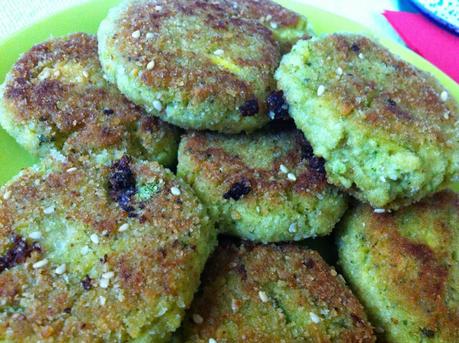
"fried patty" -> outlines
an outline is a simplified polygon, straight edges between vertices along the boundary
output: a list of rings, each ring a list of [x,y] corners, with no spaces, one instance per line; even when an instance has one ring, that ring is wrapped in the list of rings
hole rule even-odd
[[[459,176],[459,119],[457,102],[432,76],[401,60],[386,49],[368,38],[352,34],[334,34],[299,42],[283,60],[276,74],[279,87],[284,91],[293,118],[313,147],[316,154],[325,159],[328,180],[376,208],[390,208],[395,209],[419,200],[443,188]]]
[[[219,225],[221,231],[247,239],[264,242],[296,240],[329,234],[347,207],[347,199],[333,186],[327,184],[323,161],[312,154],[312,149],[301,133],[295,130],[281,131],[270,130],[258,132],[251,135],[225,135],[210,133],[190,133],[182,138],[179,149],[179,161],[177,173],[192,186],[202,201],[209,208],[210,214]]]
[[[270,0],[229,0],[225,1],[219,0],[210,0],[214,3],[224,3],[233,10],[234,15],[239,16],[243,18],[257,20],[272,32],[275,40],[279,42],[282,52],[289,52],[292,46],[300,39],[308,39],[312,37],[314,33],[307,18],[295,12],[289,10]]]
[[[206,266],[202,283],[202,289],[196,296],[184,322],[182,342],[286,342],[374,342],[375,338],[362,306],[346,286],[342,277],[326,264],[317,252],[293,245],[256,245],[245,243],[238,245],[224,242],[216,251]]]
[[[340,263],[347,279],[365,306],[372,322],[380,328],[381,338],[389,342],[459,342],[459,262],[459,195],[446,190],[416,204],[393,213],[375,213],[370,206],[361,204],[351,211],[342,223],[338,241]]]
[[[82,33],[78,33],[62,38],[56,38],[35,46],[21,57],[8,75],[0,91],[0,123],[22,146],[35,155],[45,156],[52,149],[60,149],[65,153],[82,153],[99,152],[105,149],[119,149],[144,158],[148,158],[169,166],[175,161],[178,144],[178,130],[156,118],[149,118],[143,110],[129,101],[113,86],[104,79],[97,52],[97,42],[94,36]],[[148,125],[139,125],[138,122],[148,122]]]
[[[266,98],[275,88],[274,73],[280,61],[281,49],[272,32],[258,20],[252,19],[262,13],[271,20],[285,21],[284,31],[279,31],[279,37],[296,31],[289,25],[303,27],[303,20],[271,3],[258,7],[256,2],[230,1],[146,0],[125,1],[110,11],[107,17],[101,24],[98,31],[100,59],[107,79],[116,84],[123,93],[134,102],[146,108],[148,112],[178,126],[189,129],[206,129],[229,133],[254,130],[268,123]],[[269,11],[278,12],[276,16]]]
[[[56,153],[53,158],[46,158],[42,163],[24,171],[0,190],[0,341],[25,342],[51,341],[56,342],[122,342],[126,341],[147,342],[165,342],[180,323],[186,307],[190,305],[206,260],[215,245],[215,231],[204,208],[186,184],[155,162],[144,162],[124,157],[116,161],[82,158],[70,160]]]

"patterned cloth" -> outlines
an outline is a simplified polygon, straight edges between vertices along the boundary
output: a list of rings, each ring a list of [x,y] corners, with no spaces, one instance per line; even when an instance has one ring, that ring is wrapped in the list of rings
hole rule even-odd
[[[89,0],[0,0],[0,41],[4,39],[13,33],[26,27],[37,21],[60,11],[66,8],[88,1]],[[385,20],[381,14],[385,10],[394,10],[399,8],[397,0],[383,0],[373,1],[351,0],[291,0],[293,1],[304,2],[344,16],[361,23],[400,42],[401,41],[395,32]]]

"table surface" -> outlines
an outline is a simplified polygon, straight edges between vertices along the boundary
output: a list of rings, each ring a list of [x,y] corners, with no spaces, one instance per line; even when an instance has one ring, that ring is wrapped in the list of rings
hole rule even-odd
[[[295,0],[293,1],[303,2],[341,15],[370,27],[374,30],[402,43],[399,37],[381,14],[385,9],[393,10],[400,9],[400,0],[380,0],[376,1],[360,0]],[[26,27],[39,20],[72,6],[86,2],[87,0],[0,0],[0,41],[12,34]]]

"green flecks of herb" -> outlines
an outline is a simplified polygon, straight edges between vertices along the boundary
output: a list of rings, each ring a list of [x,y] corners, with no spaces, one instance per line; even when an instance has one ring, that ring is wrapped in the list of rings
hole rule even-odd
[[[150,182],[139,186],[138,189],[137,196],[140,201],[146,201],[150,199],[156,194],[160,192],[162,188],[161,184],[158,182]]]

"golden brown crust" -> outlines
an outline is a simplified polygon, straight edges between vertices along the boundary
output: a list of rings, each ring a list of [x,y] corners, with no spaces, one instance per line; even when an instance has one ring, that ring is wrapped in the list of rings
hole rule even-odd
[[[140,109],[131,103],[113,89],[90,84],[85,86],[60,80],[52,74],[47,78],[39,78],[45,68],[61,63],[77,63],[87,67],[94,66],[100,68],[97,59],[97,43],[95,38],[86,34],[74,34],[65,39],[52,40],[35,46],[28,52],[21,57],[12,70],[11,79],[7,82],[4,99],[9,110],[13,112],[16,120],[22,125],[30,121],[39,121],[56,130],[59,136],[67,136],[75,131],[79,131],[78,138],[73,137],[72,144],[77,150],[88,145],[95,147],[108,147],[120,142],[126,130],[126,126],[138,119],[141,114]],[[109,115],[104,114],[104,109],[109,109],[114,112]],[[79,78],[85,78],[86,74],[82,74]]]
[[[138,1],[131,4],[118,22],[120,27],[116,35],[117,49],[130,62],[134,62],[142,72],[141,80],[152,88],[161,90],[176,89],[180,92],[183,101],[198,104],[211,97],[216,99],[220,106],[229,109],[237,108],[247,101],[257,97],[260,93],[258,85],[273,89],[275,86],[272,75],[280,60],[279,45],[273,40],[271,31],[257,22],[240,17],[228,1],[201,1],[169,0],[167,1]],[[244,55],[227,50],[231,57],[232,62],[240,67],[248,67],[257,71],[258,80],[249,80],[234,72],[225,70],[213,63],[209,57],[215,51],[204,51],[212,46],[225,49],[227,40],[240,41],[241,46],[252,45],[258,39],[256,50]],[[178,42],[179,38],[172,35],[180,28],[169,22],[182,20],[179,18],[184,18],[188,21],[196,20],[197,25],[188,25],[185,33],[180,32],[180,40],[190,42],[190,46]],[[207,47],[199,47],[200,42],[198,38],[202,33],[201,21],[205,27],[216,31],[205,43]],[[259,99],[260,113],[266,112],[265,99]],[[152,60],[155,64],[150,71],[145,67]],[[144,39],[147,33],[154,34],[152,40]],[[141,38],[132,35],[137,31],[141,32]],[[170,25],[171,34],[165,29]]]
[[[245,159],[239,155],[240,151],[226,151],[221,145],[226,139],[215,134],[194,132],[186,136],[183,150],[195,166],[199,166],[199,171],[204,178],[224,189],[230,189],[233,184],[243,179],[249,182],[252,190],[246,197],[256,199],[268,193],[275,194],[288,190],[300,194],[313,194],[322,192],[327,186],[325,172],[321,160],[312,155],[304,156],[304,151],[308,148],[308,144],[301,133],[296,130],[280,133],[278,137],[274,134],[269,138],[281,141],[283,145],[292,143],[287,152],[274,146],[270,154],[274,157],[266,156],[268,163],[265,167],[254,167],[253,162]],[[255,139],[240,142],[240,149],[249,149],[251,144],[257,144]],[[288,169],[296,178],[295,182],[289,179],[286,173],[281,172],[281,165]],[[246,140],[247,136],[240,138]],[[237,145],[232,149],[237,150]],[[267,137],[272,134],[266,133]],[[249,146],[243,147],[244,143]]]
[[[27,171],[16,181],[3,190],[0,202],[0,263],[8,250],[14,248],[14,239],[22,229],[32,225],[33,230],[42,230],[42,238],[38,240],[39,247],[15,264],[0,270],[0,298],[2,306],[17,310],[17,314],[3,311],[0,323],[0,339],[7,336],[16,341],[31,341],[41,339],[52,339],[59,342],[72,340],[99,341],[125,340],[137,336],[146,330],[165,313],[152,317],[160,298],[169,306],[168,311],[174,311],[174,302],[188,302],[186,294],[193,291],[199,280],[200,268],[197,258],[213,244],[208,235],[208,223],[196,198],[168,172],[153,163],[128,162],[138,186],[146,182],[155,182],[161,185],[149,200],[130,198],[130,211],[124,210],[107,189],[114,172],[114,166],[95,166],[93,161],[67,161],[52,169],[48,175]],[[71,239],[72,225],[78,230],[78,225],[85,225],[85,237],[95,233],[99,242],[95,245],[87,240],[96,255],[93,262],[88,262],[85,256],[78,255],[81,247],[72,245]],[[75,255],[74,260],[68,261],[65,275],[57,274],[54,259],[64,259],[67,253]],[[114,272],[108,287],[99,286],[100,273]],[[52,234],[62,237],[62,241],[49,243],[46,236]],[[46,223],[46,216],[56,218],[57,227]],[[48,258],[48,264],[36,269],[33,264]],[[180,195],[171,194],[171,187],[179,187]],[[59,251],[59,244],[68,244],[68,251]],[[129,222],[128,231],[122,233],[120,227]],[[136,312],[146,321],[137,323]],[[71,234],[61,236],[54,230],[60,230]],[[32,238],[22,237],[28,244],[32,245]],[[48,206],[53,206],[52,214],[45,211]]]
[[[103,78],[97,54],[97,42],[94,36],[83,33],[76,33],[64,38],[54,39],[35,46],[21,57],[14,66],[6,85],[3,99],[7,109],[12,115],[16,125],[27,127],[31,124],[48,127],[51,132],[40,132],[41,136],[37,138],[43,142],[54,142],[59,149],[65,144],[70,151],[81,151],[96,148],[120,147],[122,142],[133,138],[128,138],[137,121],[144,116],[144,112],[137,106],[127,100],[115,87],[108,84]],[[166,131],[171,129],[161,125]],[[151,119],[156,121],[159,126],[159,119]]]
[[[447,100],[442,99],[443,88],[433,77],[391,54],[388,50],[364,36],[354,35],[333,34],[324,39],[311,42],[311,48],[316,56],[310,63],[326,63],[327,67],[320,75],[319,80],[325,87],[324,97],[337,105],[340,116],[349,118],[361,127],[366,127],[367,130],[381,130],[401,139],[419,143],[424,142],[437,142],[441,144],[451,144],[452,129],[458,119],[458,109],[455,101],[450,94]],[[337,77],[338,67],[341,71]]]
[[[235,9],[234,10],[238,12],[238,15],[245,18],[259,20],[262,22],[267,22],[267,24],[274,23],[284,28],[294,28],[298,23],[300,18],[298,14],[285,8],[270,0],[231,0],[226,2]]]
[[[377,266],[379,280],[373,280],[378,285],[371,285],[365,281],[365,286],[377,287],[383,292],[380,296],[390,303],[392,321],[394,326],[402,326],[402,320],[409,320],[407,326],[419,337],[434,337],[443,341],[457,341],[459,337],[459,320],[456,285],[458,280],[457,255],[459,211],[459,196],[451,191],[443,191],[412,206],[393,213],[376,214],[369,206],[361,205],[357,208],[358,222],[353,224],[359,226],[361,240],[365,242],[365,247],[353,247],[359,249],[369,249],[367,260],[372,266],[360,266],[360,268],[372,270]],[[380,314],[373,314],[380,320]],[[385,307],[377,310],[386,311]]]
[[[344,280],[331,268],[323,260],[317,252],[292,245],[254,245],[246,242],[238,246],[231,242],[224,240],[208,263],[202,280],[203,290],[197,296],[192,306],[188,320],[185,324],[185,342],[205,342],[209,339],[254,342],[270,341],[301,342],[305,341],[320,342],[371,342],[375,341],[371,326],[368,322],[362,306],[345,285]],[[295,320],[295,310],[300,317],[302,309],[323,316],[330,313],[330,323],[340,317],[342,327],[338,329],[331,324],[327,329],[325,322],[310,323],[309,312],[306,318],[298,320],[303,323],[296,333],[290,322]],[[203,319],[202,323],[192,323],[192,314],[199,314]],[[288,292],[300,291],[300,295],[283,294],[276,286]],[[266,316],[274,307],[276,315],[281,313],[278,318]],[[258,320],[264,321],[259,326],[253,325]],[[258,312],[251,312],[258,307]]]

